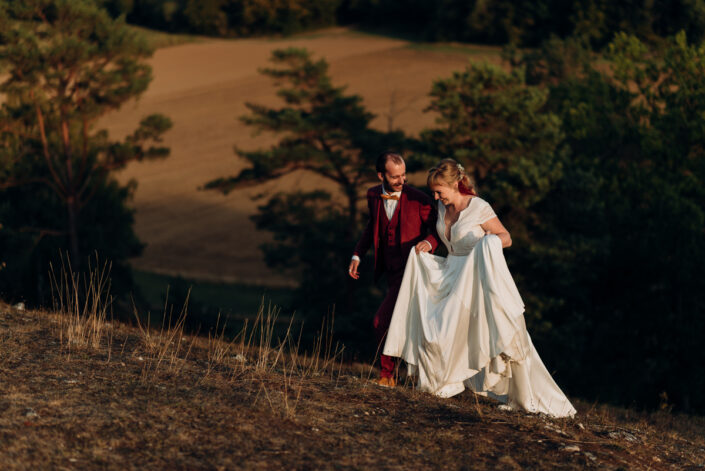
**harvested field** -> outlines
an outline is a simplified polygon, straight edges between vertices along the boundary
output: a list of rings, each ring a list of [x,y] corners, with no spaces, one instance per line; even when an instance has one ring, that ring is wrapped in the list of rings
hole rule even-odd
[[[206,40],[160,49],[151,60],[155,80],[140,100],[105,118],[101,124],[117,137],[132,131],[142,116],[156,112],[164,113],[174,121],[174,128],[166,135],[165,144],[171,147],[171,156],[164,161],[134,164],[119,175],[121,181],[136,180],[138,184],[135,200],[137,234],[147,246],[142,256],[132,262],[134,266],[142,270],[205,280],[291,286],[293,281],[266,268],[257,247],[265,235],[256,232],[249,218],[258,205],[250,199],[253,194],[280,189],[327,187],[321,181],[307,174],[292,175],[277,182],[223,196],[219,193],[198,191],[198,187],[212,179],[238,172],[243,164],[233,153],[233,145],[246,149],[265,147],[275,143],[273,136],[265,135],[256,136],[236,118],[246,113],[245,100],[274,106],[277,102],[272,84],[256,70],[267,65],[272,49],[303,46],[328,61],[335,85],[348,85],[348,92],[362,95],[366,107],[378,116],[373,124],[380,129],[397,128],[413,134],[433,123],[433,116],[422,111],[428,103],[427,95],[433,81],[465,67],[469,59],[499,62],[499,50],[495,48],[447,49],[420,48],[405,41],[363,34],[339,28],[314,34],[286,39]]]
[[[381,389],[367,380],[377,374],[366,364],[338,364],[333,356],[316,363],[285,349],[279,354],[264,342],[242,343],[186,336],[177,328],[149,332],[85,318],[83,323],[99,331],[91,347],[77,333],[81,324],[56,313],[22,311],[0,303],[0,457],[3,470],[55,469],[82,470],[382,469],[513,470],[700,470],[705,464],[704,418],[672,414],[667,411],[648,413],[577,402],[578,415],[573,419],[554,420],[543,416],[499,410],[496,403],[466,392],[449,400],[415,391],[408,383],[393,390]]]

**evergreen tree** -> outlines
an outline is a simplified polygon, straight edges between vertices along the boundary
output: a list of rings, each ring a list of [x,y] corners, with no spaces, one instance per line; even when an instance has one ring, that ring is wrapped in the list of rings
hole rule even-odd
[[[227,34],[228,26],[227,16],[224,10],[226,0],[182,0],[178,10],[180,13],[179,18],[190,32],[216,36],[223,36]]]
[[[541,200],[561,174],[562,158],[559,146],[561,140],[560,119],[554,114],[543,110],[548,95],[546,90],[525,84],[523,73],[519,70],[508,73],[494,66],[470,64],[465,71],[455,73],[449,78],[435,81],[431,93],[432,102],[427,111],[437,112],[437,127],[424,131],[422,137],[429,147],[432,154],[441,157],[451,157],[464,164],[483,195],[490,201],[514,234],[524,236],[528,234],[529,224],[536,223],[531,207]]]
[[[12,201],[4,217],[15,218],[14,234],[19,242],[33,235],[59,237],[58,246],[68,248],[74,268],[79,269],[81,259],[98,246],[130,246],[129,251],[112,251],[118,261],[135,254],[135,238],[130,229],[131,213],[124,205],[131,192],[130,187],[120,188],[110,174],[132,161],[166,157],[169,149],[149,144],[159,142],[163,133],[171,126],[169,119],[161,115],[152,115],[143,119],[137,129],[122,141],[111,140],[106,131],[95,128],[99,119],[145,91],[151,79],[151,68],[143,61],[152,54],[145,41],[127,27],[121,19],[113,20],[91,0],[29,0],[21,2],[0,1],[0,62],[7,73],[0,87],[3,105],[0,111],[0,138],[4,145],[0,153],[1,173],[5,201]],[[104,209],[113,209],[117,231],[112,224],[96,227],[96,223],[112,217],[95,206],[100,201],[111,201]],[[36,245],[17,242],[26,250],[32,251]],[[34,207],[35,213],[19,211],[20,207]]]
[[[284,101],[286,106],[274,109],[251,103],[246,105],[252,113],[241,118],[243,122],[255,128],[257,132],[273,132],[283,136],[276,146],[266,150],[246,151],[236,149],[238,155],[252,164],[236,176],[219,179],[208,183],[205,188],[228,192],[234,189],[275,179],[299,170],[311,172],[334,183],[347,202],[343,211],[346,217],[345,235],[348,239],[354,233],[359,222],[358,205],[366,190],[366,184],[377,181],[374,165],[376,157],[382,149],[405,144],[401,132],[385,133],[370,129],[369,124],[374,116],[363,108],[361,96],[344,94],[344,87],[333,87],[327,73],[328,65],[324,60],[313,61],[306,50],[292,48],[273,51],[272,62],[283,67],[262,69],[262,73],[272,78],[280,88],[277,93]]]
[[[332,183],[337,190],[333,193],[319,189],[301,192],[277,193],[259,208],[253,219],[259,229],[272,232],[274,241],[262,245],[269,266],[284,269],[301,280],[297,307],[310,315],[322,315],[335,303],[338,311],[363,312],[368,318],[373,310],[374,296],[352,296],[352,287],[346,273],[350,255],[362,225],[358,207],[370,184],[378,182],[375,169],[376,156],[384,149],[404,147],[405,141],[400,133],[383,133],[368,127],[373,115],[363,108],[361,96],[344,94],[344,88],[332,86],[325,60],[313,61],[307,51],[298,48],[273,51],[272,62],[280,67],[261,70],[263,74],[275,80],[284,105],[278,109],[247,103],[250,113],[240,119],[260,132],[271,132],[281,136],[279,142],[269,149],[251,151],[237,150],[237,154],[251,165],[237,175],[209,182],[205,188],[224,192],[277,179],[294,172],[310,172]],[[347,316],[349,332],[366,331],[352,316]],[[362,280],[360,289],[370,291],[370,280]]]
[[[621,34],[608,46],[606,57],[592,59],[588,67],[557,82],[548,79],[550,94],[548,107],[561,116],[569,156],[564,163],[563,176],[535,209],[543,222],[534,232],[534,244],[523,260],[522,270],[532,275],[525,278],[528,291],[544,302],[544,315],[553,327],[538,337],[569,388],[590,397],[654,407],[665,397],[679,408],[703,411],[703,401],[693,392],[702,388],[702,380],[689,373],[690,366],[704,362],[700,342],[705,329],[702,297],[705,260],[705,247],[702,236],[705,229],[704,194],[705,86],[701,78],[705,70],[705,49],[688,43],[683,32],[656,50],[631,35]],[[590,365],[602,365],[596,375],[585,374]]]

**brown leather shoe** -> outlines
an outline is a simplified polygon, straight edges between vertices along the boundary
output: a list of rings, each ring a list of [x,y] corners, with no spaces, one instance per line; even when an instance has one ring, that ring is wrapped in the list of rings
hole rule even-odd
[[[396,387],[396,382],[394,378],[390,377],[383,377],[378,380],[374,383],[379,386],[387,388],[392,388]]]

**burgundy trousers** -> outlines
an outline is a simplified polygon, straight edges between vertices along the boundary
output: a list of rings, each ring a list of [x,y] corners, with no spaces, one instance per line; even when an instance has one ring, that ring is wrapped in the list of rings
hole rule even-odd
[[[393,312],[399,292],[404,272],[403,267],[401,270],[389,271],[386,273],[388,284],[388,291],[373,320],[373,325],[380,357],[381,377],[386,378],[393,377],[396,362],[395,358],[382,354],[383,349]]]

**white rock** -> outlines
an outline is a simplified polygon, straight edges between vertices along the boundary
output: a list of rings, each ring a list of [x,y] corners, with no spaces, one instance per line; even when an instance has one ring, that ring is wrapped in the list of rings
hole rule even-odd
[[[246,363],[247,362],[247,358],[243,355],[241,354],[237,354],[236,356],[235,354],[234,360],[242,363]]]
[[[551,424],[546,424],[544,428],[551,431],[556,433],[562,436],[568,437],[571,435],[569,435],[565,432],[557,427]]]
[[[630,442],[638,442],[639,440],[636,436],[632,434],[627,432],[623,432],[623,435],[626,440]]]
[[[628,432],[624,431],[612,431],[607,435],[611,438],[616,440],[623,439],[629,442],[634,443],[639,441],[639,439],[634,435]]]
[[[580,452],[580,448],[576,445],[570,445],[562,448],[562,451],[571,452]]]
[[[21,303],[18,303],[13,306],[14,308],[15,309],[19,311],[24,311],[25,309],[25,305],[23,302],[19,302]]]

